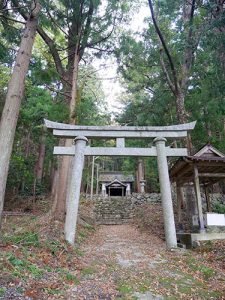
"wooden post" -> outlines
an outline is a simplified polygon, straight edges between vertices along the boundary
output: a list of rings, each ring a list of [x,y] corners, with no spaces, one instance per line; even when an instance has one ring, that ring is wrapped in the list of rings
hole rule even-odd
[[[205,230],[204,225],[203,214],[202,207],[202,203],[200,189],[200,185],[198,173],[198,169],[196,165],[194,167],[194,180],[195,190],[197,201],[198,212],[199,220],[199,228],[200,232],[204,232]]]
[[[182,186],[179,185],[179,182],[176,182],[177,199],[177,209],[178,219],[178,223],[179,231],[183,231],[182,216],[182,211],[181,211],[184,201],[183,196],[184,198],[183,193]]]
[[[78,212],[79,201],[80,195],[80,191],[82,176],[84,161],[84,150],[86,146],[87,142],[87,138],[82,136],[80,137],[75,138],[75,143],[76,153],[73,159],[71,174],[71,178],[68,191],[67,198],[67,209],[65,225],[65,238],[69,243],[73,245],[75,240],[76,227]]]
[[[99,164],[96,164],[96,195],[98,195],[98,191],[99,179]]]
[[[91,196],[90,197],[92,201],[93,199],[93,192],[94,178],[94,166],[95,156],[93,156],[92,159],[92,165],[91,180]]]

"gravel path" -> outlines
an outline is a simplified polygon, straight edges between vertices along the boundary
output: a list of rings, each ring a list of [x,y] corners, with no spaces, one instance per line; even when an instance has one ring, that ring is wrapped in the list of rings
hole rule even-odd
[[[99,226],[91,238],[85,244],[81,250],[84,251],[83,264],[83,268],[81,271],[81,279],[79,285],[69,290],[68,299],[85,299],[89,300],[96,299],[106,299],[110,300],[117,299],[126,299],[122,297],[123,291],[129,290],[128,281],[130,282],[132,278],[139,277],[147,270],[153,273],[157,265],[165,262],[162,257],[165,247],[163,241],[155,236],[150,236],[140,232],[132,225],[116,225],[111,226]],[[149,292],[140,296],[137,291],[131,299],[163,299],[159,296],[154,296]]]

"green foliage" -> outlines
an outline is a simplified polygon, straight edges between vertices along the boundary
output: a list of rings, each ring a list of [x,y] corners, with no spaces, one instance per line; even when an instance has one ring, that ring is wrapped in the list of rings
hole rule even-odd
[[[202,273],[205,280],[207,280],[209,279],[216,274],[216,271],[213,269],[202,264],[198,264],[200,263],[193,257],[189,257],[187,260],[189,268],[192,270],[201,272]]]
[[[7,288],[1,287],[0,288],[0,297],[4,296],[6,289]]]
[[[4,105],[6,93],[6,89],[9,78],[10,69],[9,68],[2,65],[0,65],[0,118],[1,116]]]
[[[219,203],[215,203],[212,209],[213,212],[221,214],[225,214],[225,204]]]
[[[17,277],[22,278],[26,277],[26,273],[29,272],[32,277],[38,279],[36,278],[40,278],[43,274],[43,270],[39,268],[36,264],[33,264],[28,261],[24,259],[19,259],[12,253],[8,253],[7,258],[8,262],[12,265],[14,269],[12,273],[13,275]]]
[[[79,284],[79,282],[78,278],[74,275],[70,273],[66,273],[65,278],[66,280],[74,283],[75,284]]]
[[[51,38],[59,57],[63,72],[59,73],[59,66],[56,66],[52,51],[44,42],[41,37],[37,35],[27,77],[25,94],[20,112],[12,156],[9,169],[8,188],[24,195],[32,195],[35,177],[35,166],[37,161],[40,142],[43,132],[43,117],[59,122],[68,122],[69,118],[68,104],[65,100],[66,87],[70,87],[75,49],[74,45],[79,41],[80,60],[78,84],[78,96],[75,112],[76,123],[84,125],[102,125],[111,124],[100,80],[96,74],[97,70],[90,65],[94,56],[100,57],[108,55],[108,50],[114,50],[126,90],[122,98],[124,109],[115,119],[120,125],[166,125],[178,123],[174,97],[168,87],[160,63],[159,42],[153,25],[148,18],[148,27],[138,34],[116,25],[128,22],[132,14],[132,8],[141,3],[136,1],[106,1],[105,6],[102,1],[42,1],[39,24]],[[196,150],[209,141],[223,152],[225,148],[225,132],[224,128],[225,112],[225,82],[224,13],[216,2],[204,2],[200,6],[197,2],[192,29],[195,42],[199,33],[199,45],[195,53],[186,91],[185,106],[190,121],[197,120],[196,128],[192,133],[193,144]],[[154,2],[157,13],[157,21],[165,39],[177,70],[178,78],[182,77],[185,48],[195,46],[187,44],[187,33],[190,25],[185,23],[183,12],[185,1],[163,1]],[[23,25],[7,19],[6,17],[19,19],[19,12],[10,9],[1,11],[0,26],[1,35],[0,40],[0,116],[3,108],[7,85]],[[44,169],[45,177],[42,183],[36,184],[36,194],[43,194],[48,190],[50,181],[50,168],[56,164],[52,154],[53,147],[58,141],[46,132],[46,152]],[[109,170],[120,169],[128,173],[134,173],[138,162],[132,158],[109,160],[103,162]],[[145,165],[149,191],[158,191],[157,168],[155,159],[145,159]],[[144,144],[136,141],[127,142],[131,146],[152,146],[152,140]],[[114,145],[112,141],[95,141],[92,145]],[[89,165],[84,171],[84,187],[88,182]],[[69,84],[62,80],[62,75],[69,80]],[[22,11],[26,12],[28,8],[24,7]],[[164,55],[167,67],[168,63]],[[92,50],[87,52],[88,47]]]
[[[118,291],[124,295],[124,294],[127,295],[125,294],[130,294],[132,291],[133,290],[131,286],[124,284],[122,284],[118,286]]]
[[[81,271],[83,275],[91,275],[95,273],[96,271],[96,269],[94,267],[90,266],[91,267],[87,267],[83,269],[81,270],[83,271]]]
[[[4,237],[4,241],[7,243],[11,243],[15,245],[32,246],[38,247],[39,245],[39,240],[38,233],[34,232],[27,231],[19,234],[15,233],[11,236],[6,236]]]
[[[196,6],[193,27],[193,39],[200,42],[193,60],[189,78],[187,90],[185,93],[185,107],[190,121],[197,120],[197,124],[195,130],[191,133],[195,150],[199,149],[209,141],[216,147],[223,152],[225,148],[225,133],[224,128],[225,108],[224,93],[225,87],[224,72],[225,62],[223,57],[225,36],[222,29],[222,24],[215,21],[211,23],[206,19],[210,17],[212,10],[217,9],[217,14],[218,20],[222,20],[223,16],[218,7],[209,7],[205,3],[202,7]],[[126,93],[123,97],[124,108],[122,113],[117,116],[117,121],[122,125],[168,125],[178,123],[174,96],[168,88],[166,81],[165,75],[162,71],[160,60],[160,46],[153,26],[149,21],[148,28],[139,34],[138,38],[129,32],[124,33],[120,40],[120,44],[116,52],[119,65],[119,70],[123,77],[125,86],[127,89]],[[172,57],[178,73],[178,77],[182,77],[182,64],[184,61],[184,52],[187,47],[194,47],[194,45],[187,45],[187,33],[189,25],[184,26],[185,22],[182,13],[185,4],[180,2],[168,1],[154,2],[157,13],[157,20]],[[170,75],[170,68],[165,57],[164,57],[167,69]],[[214,28],[220,27],[220,31]],[[204,28],[200,27],[204,24]]]
[[[40,140],[43,130],[43,119],[45,118],[61,122],[68,118],[68,108],[64,103],[56,98],[53,98],[49,92],[42,88],[32,85],[30,81],[28,81],[24,99],[21,108],[17,128],[13,151],[10,163],[8,179],[7,184],[8,188],[16,188],[21,194],[26,196],[33,195],[34,178],[35,178],[34,168],[36,163]],[[53,155],[52,154],[55,141],[51,134],[46,133],[46,155],[45,166],[48,167],[49,161],[53,159]],[[46,192],[47,182],[36,184],[36,195],[40,195]]]

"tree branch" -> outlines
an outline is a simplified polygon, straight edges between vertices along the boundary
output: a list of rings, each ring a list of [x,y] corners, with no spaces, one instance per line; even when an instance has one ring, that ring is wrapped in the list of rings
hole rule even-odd
[[[186,45],[186,50],[184,54],[184,62],[182,68],[182,73],[181,84],[180,84],[182,89],[185,90],[187,85],[188,77],[188,73],[191,67],[193,58],[193,53],[194,53],[196,48],[197,48],[198,43],[194,43],[193,38],[193,26],[194,16],[195,6],[196,0],[192,0],[191,5],[188,23],[189,29],[187,34]]]
[[[113,53],[115,51],[106,49],[99,48],[95,46],[90,46],[87,48],[89,48],[100,51],[101,52],[105,52],[109,54]]]
[[[52,87],[46,84],[45,83],[45,87],[51,91],[57,94],[59,94],[63,96],[64,97],[68,97],[68,95],[67,94],[60,91],[56,89],[55,89]]]
[[[38,26],[37,31],[49,48],[50,51],[53,57],[56,67],[57,70],[60,76],[63,77],[64,73],[64,68],[63,68],[61,60],[59,54],[57,50],[57,48],[54,42],[46,33],[40,26]]]
[[[151,0],[148,0],[149,5],[152,18],[155,29],[160,40],[163,48],[165,52],[169,62],[173,77],[174,84],[173,85],[175,90],[177,90],[179,89],[179,85],[178,81],[177,74],[173,61],[172,57],[167,46],[163,36],[158,26],[154,13],[153,5]],[[169,77],[167,77],[167,81],[170,77],[168,72],[168,70],[166,73]],[[168,84],[172,83],[172,81],[173,80],[169,79]],[[164,66],[166,69],[165,65],[164,63]]]
[[[4,18],[4,19],[18,23],[25,25],[26,23],[27,22],[23,22],[12,18],[6,16],[2,14],[0,14],[0,18]]]
[[[64,33],[67,37],[68,35],[58,24],[51,15],[49,11],[50,10],[47,10],[47,14],[51,20],[56,26],[58,29],[59,27],[60,32],[61,30],[63,34]]]
[[[98,41],[87,44],[87,46],[85,47],[92,48],[96,45],[106,40],[112,35],[114,29],[114,25],[113,28],[107,36],[103,37],[100,39]]]
[[[164,74],[167,80],[167,82],[170,88],[174,95],[176,93],[176,89],[170,78],[169,74],[165,65],[165,62],[164,62],[162,50],[160,50],[160,61],[162,68]]]
[[[64,75],[64,71],[62,63],[56,46],[54,42],[47,34],[42,28],[43,27],[38,26],[37,29],[37,31],[44,41],[47,44],[52,55],[58,72],[61,77],[62,79]],[[21,16],[26,20],[28,19],[28,15],[22,11],[20,11]],[[17,7],[19,7],[19,3],[18,0],[12,0],[12,3]]]

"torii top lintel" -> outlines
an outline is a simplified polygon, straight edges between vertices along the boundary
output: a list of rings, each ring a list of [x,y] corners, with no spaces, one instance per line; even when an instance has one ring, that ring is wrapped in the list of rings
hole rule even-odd
[[[78,136],[84,136],[88,138],[133,138],[162,137],[181,138],[187,136],[187,132],[194,129],[196,121],[189,123],[176,125],[166,126],[80,126],[76,125],[53,122],[44,118],[45,127],[52,129],[55,136],[70,138],[74,138]]]

